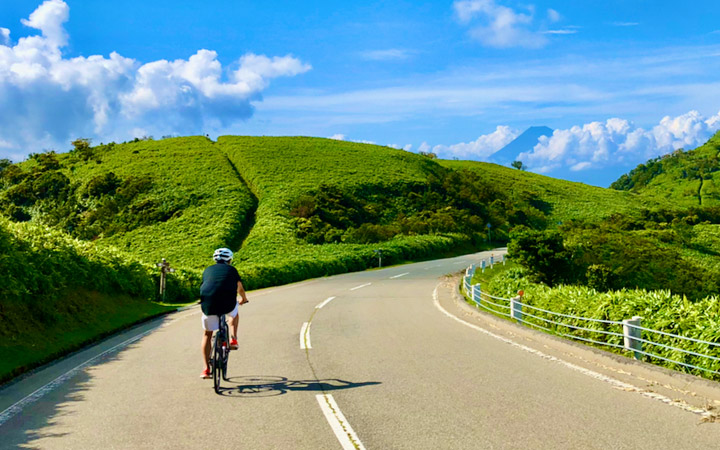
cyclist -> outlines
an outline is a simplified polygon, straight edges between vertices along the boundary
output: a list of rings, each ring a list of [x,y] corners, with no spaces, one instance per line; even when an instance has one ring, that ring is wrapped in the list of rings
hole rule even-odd
[[[207,267],[203,273],[200,291],[203,331],[202,343],[203,363],[204,367],[201,378],[211,378],[209,363],[211,348],[212,335],[214,331],[219,329],[219,316],[224,314],[230,316],[231,326],[231,335],[230,350],[238,349],[237,332],[239,320],[238,313],[238,307],[248,302],[242,281],[236,269],[232,266],[233,252],[227,248],[220,248],[214,251],[213,258],[216,264]]]

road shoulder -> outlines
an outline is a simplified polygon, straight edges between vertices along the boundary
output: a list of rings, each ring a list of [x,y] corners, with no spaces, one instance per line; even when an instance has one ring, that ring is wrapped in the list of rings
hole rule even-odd
[[[458,289],[460,282],[460,275],[446,277],[438,288],[438,301],[445,310],[460,320],[481,328],[492,334],[578,367],[621,382],[617,388],[629,391],[635,391],[651,397],[655,394],[679,405],[683,404],[706,411],[702,416],[707,420],[720,422],[720,383],[663,368],[591,347],[519,325],[477,309],[466,302]]]

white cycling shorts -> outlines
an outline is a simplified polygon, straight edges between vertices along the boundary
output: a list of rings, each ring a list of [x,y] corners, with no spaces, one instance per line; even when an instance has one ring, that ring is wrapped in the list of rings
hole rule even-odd
[[[203,313],[201,318],[202,322],[203,329],[206,331],[214,331],[219,329],[219,315],[213,315],[207,316]],[[235,308],[229,313],[225,315],[232,318],[236,317],[238,313],[238,308],[239,306],[236,302]]]

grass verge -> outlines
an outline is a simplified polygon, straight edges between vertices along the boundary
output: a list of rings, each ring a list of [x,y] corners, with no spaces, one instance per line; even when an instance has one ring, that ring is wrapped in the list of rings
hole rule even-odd
[[[55,311],[54,322],[40,330],[35,327],[20,328],[14,335],[4,336],[0,342],[0,383],[4,383],[15,377],[46,363],[70,353],[128,327],[177,309],[178,305],[163,305],[124,295],[111,295],[80,289],[63,297],[53,305],[47,305]]]

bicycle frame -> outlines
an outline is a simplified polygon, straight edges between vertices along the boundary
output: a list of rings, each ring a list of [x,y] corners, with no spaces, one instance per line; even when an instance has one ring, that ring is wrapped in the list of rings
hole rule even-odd
[[[220,393],[220,383],[221,377],[227,381],[227,364],[230,350],[229,347],[229,331],[225,315],[219,315],[219,328],[214,335],[212,355],[213,355],[212,363],[211,367],[214,386],[216,393]]]

